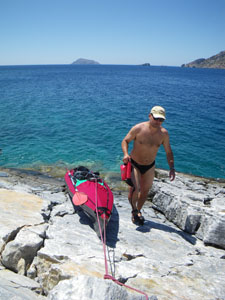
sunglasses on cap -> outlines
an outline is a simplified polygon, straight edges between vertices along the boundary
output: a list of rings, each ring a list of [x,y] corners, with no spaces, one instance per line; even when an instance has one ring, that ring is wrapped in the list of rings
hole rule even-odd
[[[152,116],[155,121],[158,121],[163,122],[165,120],[162,118],[155,118],[152,113]]]

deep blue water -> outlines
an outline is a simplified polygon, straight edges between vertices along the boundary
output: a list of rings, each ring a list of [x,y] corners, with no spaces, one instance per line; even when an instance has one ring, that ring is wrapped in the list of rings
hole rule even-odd
[[[225,70],[205,69],[193,69],[174,67],[159,67],[100,65],[87,66],[71,65],[48,65],[44,66],[0,66],[0,147],[2,151],[0,158],[0,166],[46,170],[53,168],[60,170],[81,164],[105,172],[119,172],[119,167],[122,161],[121,141],[131,127],[137,123],[147,120],[150,108],[155,105],[164,106],[167,112],[167,119],[163,126],[169,131],[171,144],[174,154],[176,171],[208,177],[225,178]],[[168,169],[164,150],[161,146],[156,161],[156,167]]]

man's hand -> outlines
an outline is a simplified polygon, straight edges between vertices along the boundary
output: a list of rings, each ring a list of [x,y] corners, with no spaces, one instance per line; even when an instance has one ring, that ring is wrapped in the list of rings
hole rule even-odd
[[[124,155],[123,161],[125,165],[126,164],[128,163],[129,160],[130,162],[130,158],[131,159],[129,155]]]
[[[170,177],[170,181],[173,181],[175,178],[175,169],[170,169],[169,176]]]

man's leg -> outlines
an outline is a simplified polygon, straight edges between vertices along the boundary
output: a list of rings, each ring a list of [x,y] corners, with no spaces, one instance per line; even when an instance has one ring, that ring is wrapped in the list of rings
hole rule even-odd
[[[132,187],[130,188],[128,198],[130,203],[132,207],[132,222],[137,225],[143,225],[144,223],[144,219],[141,214],[138,210],[138,204],[140,192],[140,186],[141,174],[139,170],[135,168],[133,168],[132,176],[131,176],[134,187]]]
[[[138,196],[138,200],[137,207],[138,210],[141,210],[144,204],[147,199],[148,194],[150,189],[152,186],[154,178],[155,172],[155,166],[152,167],[152,168],[147,171],[147,172],[142,175],[141,174],[140,183],[140,192]]]
[[[140,188],[140,183],[139,185],[140,177],[140,173],[134,166],[132,169],[131,179],[134,186],[132,187],[130,187],[129,191],[128,198],[133,210],[137,209],[138,200],[138,196]]]

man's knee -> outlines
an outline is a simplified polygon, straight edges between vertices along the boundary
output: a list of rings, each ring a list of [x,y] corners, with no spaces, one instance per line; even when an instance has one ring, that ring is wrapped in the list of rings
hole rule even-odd
[[[147,198],[150,188],[149,189],[145,189],[140,191],[140,198],[145,199],[143,198]]]
[[[149,192],[149,191],[152,187],[152,182],[143,183],[143,181],[140,188],[140,192],[143,194],[147,195]]]

